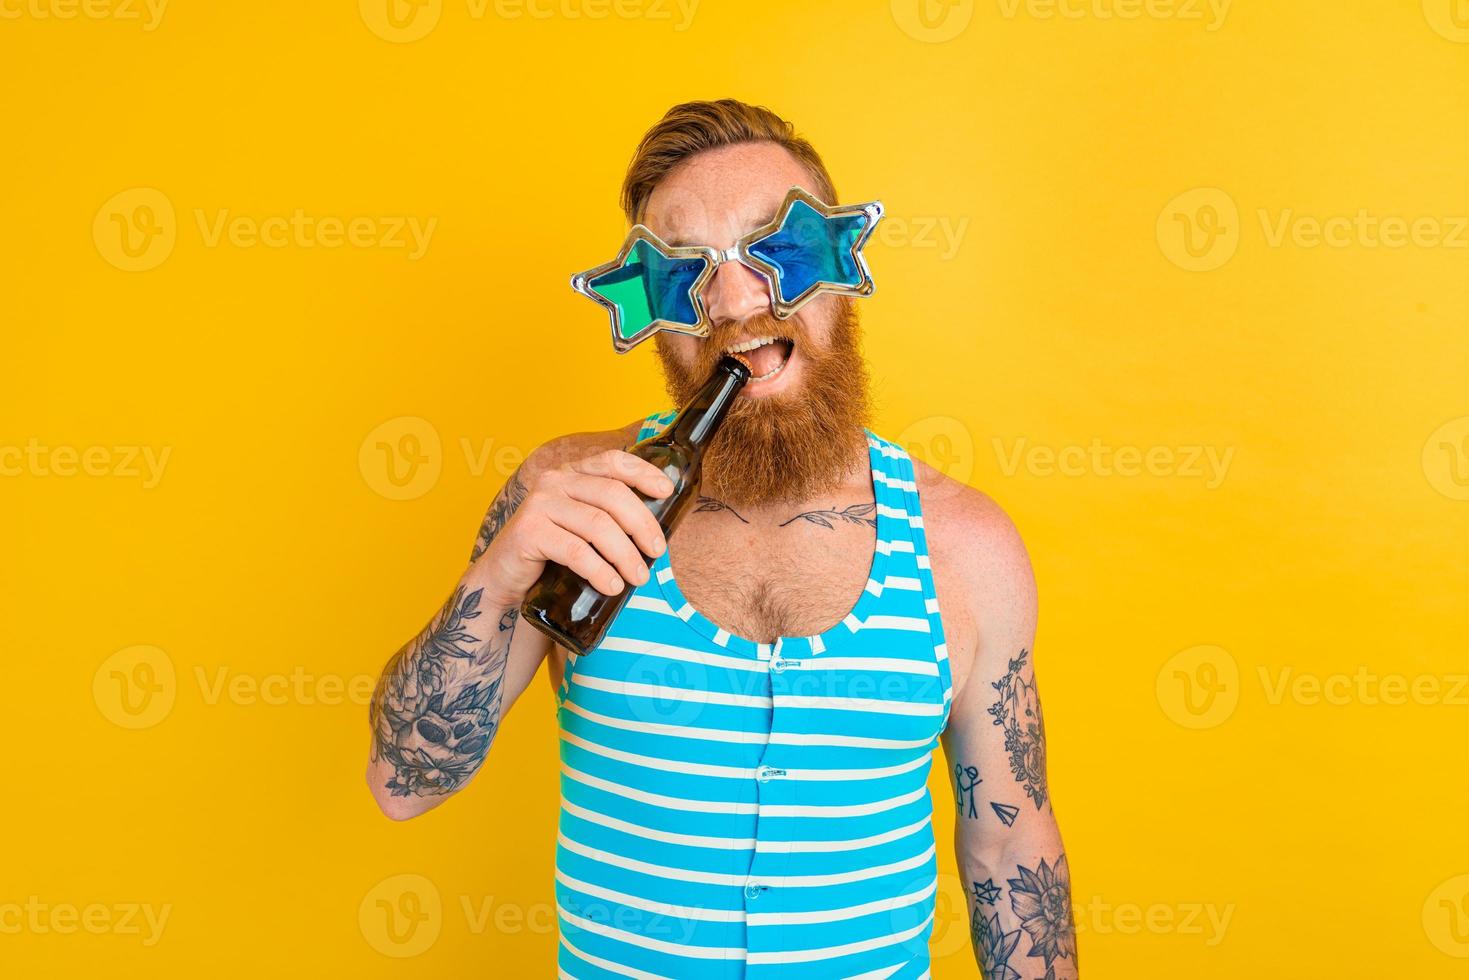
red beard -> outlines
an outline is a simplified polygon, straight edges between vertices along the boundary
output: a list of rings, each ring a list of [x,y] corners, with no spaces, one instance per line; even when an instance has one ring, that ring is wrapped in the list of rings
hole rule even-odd
[[[655,339],[669,394],[677,405],[685,404],[709,376],[725,347],[745,336],[785,336],[793,339],[803,358],[803,375],[797,388],[766,398],[738,398],[709,449],[703,467],[703,493],[728,503],[750,506],[802,502],[839,487],[859,460],[866,460],[866,429],[869,419],[868,375],[859,344],[857,317],[852,299],[838,297],[826,346],[811,339],[800,314],[784,322],[767,314],[735,324],[718,325],[698,346],[694,364],[688,367],[677,361],[661,333]]]

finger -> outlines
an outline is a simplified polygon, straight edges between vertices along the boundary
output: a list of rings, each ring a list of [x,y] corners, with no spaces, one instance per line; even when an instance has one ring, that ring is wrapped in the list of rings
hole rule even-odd
[[[561,527],[593,545],[604,560],[612,565],[624,581],[641,584],[648,579],[648,564],[627,534],[608,512],[577,500],[565,499],[550,506],[545,515]]]
[[[612,596],[620,595],[625,587],[624,581],[591,543],[553,522],[548,521],[539,542],[544,557],[569,569],[603,593]]]
[[[570,464],[575,471],[589,475],[612,478],[631,486],[654,498],[661,498],[669,495],[673,489],[673,483],[661,469],[647,460],[622,450],[609,450]]]
[[[661,555],[667,546],[661,526],[648,507],[627,485],[613,479],[579,474],[574,479],[568,480],[563,490],[571,498],[606,511],[647,556],[654,557]]]

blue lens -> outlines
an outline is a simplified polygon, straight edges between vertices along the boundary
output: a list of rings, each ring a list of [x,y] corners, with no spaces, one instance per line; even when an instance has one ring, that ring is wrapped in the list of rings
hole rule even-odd
[[[704,258],[667,258],[646,240],[639,240],[632,247],[623,265],[589,281],[588,287],[618,307],[620,311],[619,324],[621,336],[630,339],[656,321],[664,321],[674,325],[693,327],[700,321],[693,303],[692,288],[707,264]]]
[[[821,284],[845,287],[858,287],[863,279],[855,258],[854,249],[868,221],[866,213],[827,218],[802,200],[794,200],[779,229],[747,247],[750,254],[770,264],[777,272],[777,288],[782,302],[793,302],[809,290]]]

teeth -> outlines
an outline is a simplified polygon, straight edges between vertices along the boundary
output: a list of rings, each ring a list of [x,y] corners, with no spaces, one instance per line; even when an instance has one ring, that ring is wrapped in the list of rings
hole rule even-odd
[[[775,342],[779,338],[767,336],[750,340],[739,344],[730,346],[725,349],[725,353],[739,353],[751,351],[763,345]]]
[[[785,340],[789,342],[789,338],[770,336],[766,336],[753,339],[725,348],[724,353],[737,355],[747,353],[766,345],[774,343],[779,340]],[[756,382],[765,381],[775,377],[783,370],[787,362],[783,360],[779,365],[767,373],[757,377],[751,377],[750,382]]]
[[[782,371],[785,365],[783,361],[780,365],[763,375],[749,379],[753,382],[756,382],[768,380],[774,377]]]

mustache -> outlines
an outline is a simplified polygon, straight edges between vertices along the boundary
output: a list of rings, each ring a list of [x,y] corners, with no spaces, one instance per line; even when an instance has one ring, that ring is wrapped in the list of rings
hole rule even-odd
[[[712,327],[709,336],[703,339],[696,353],[696,373],[702,376],[710,373],[721,359],[726,348],[745,339],[764,336],[785,337],[797,343],[802,341],[805,330],[799,312],[790,318],[782,320],[767,312],[755,315],[741,321],[719,324]]]

